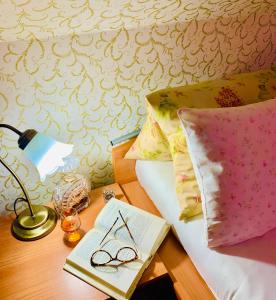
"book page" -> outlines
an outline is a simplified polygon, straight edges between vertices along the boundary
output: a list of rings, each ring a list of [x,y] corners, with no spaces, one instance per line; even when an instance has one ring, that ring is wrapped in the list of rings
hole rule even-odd
[[[109,234],[113,236],[113,238],[119,239],[128,244],[133,245],[133,238],[138,249],[142,252],[151,254],[154,249],[156,242],[164,232],[165,228],[167,228],[167,224],[165,220],[161,218],[119,200],[113,198],[105,206],[97,218],[95,225],[103,231],[107,233],[112,226],[114,225]],[[131,233],[132,237],[130,235],[120,215],[121,214],[124,219]]]
[[[118,292],[119,291],[127,293],[135,279],[144,265],[150,257],[150,256],[140,252],[140,259],[117,267],[108,266],[98,267],[93,267],[90,262],[92,254],[99,250],[104,250],[108,252],[112,258],[115,258],[119,249],[126,245],[118,240],[107,239],[107,243],[100,245],[100,243],[104,235],[103,232],[96,229],[91,229],[84,237],[66,259],[66,263],[72,266],[98,282],[103,285]],[[115,260],[110,263],[118,264],[118,261]],[[101,255],[100,251],[99,255]]]

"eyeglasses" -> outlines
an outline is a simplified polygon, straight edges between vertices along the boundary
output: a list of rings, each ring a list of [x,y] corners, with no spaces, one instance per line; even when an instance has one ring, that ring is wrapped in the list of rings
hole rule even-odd
[[[117,252],[115,256],[112,256],[107,250],[101,249],[94,251],[91,256],[90,261],[92,267],[99,267],[104,266],[117,267],[124,264],[134,261],[138,259],[138,253],[137,249],[129,246],[125,246],[120,248]],[[106,238],[112,230],[120,218],[123,222],[123,223],[127,230],[129,235],[135,247],[136,243],[132,234],[124,218],[119,210],[118,212],[120,217],[117,217],[111,227],[107,232],[101,241],[99,246],[103,247],[113,239],[108,240],[104,243]],[[122,228],[122,225],[115,230],[114,235],[115,237],[118,230]]]

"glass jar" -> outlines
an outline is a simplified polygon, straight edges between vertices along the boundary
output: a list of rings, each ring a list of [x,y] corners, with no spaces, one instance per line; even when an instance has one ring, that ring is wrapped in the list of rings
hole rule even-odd
[[[69,208],[72,208],[79,212],[89,206],[90,202],[89,194],[91,186],[88,180],[82,175],[77,173],[71,172],[73,173],[68,172],[60,174],[60,179],[53,193],[53,203],[56,210],[59,215],[61,211],[63,211]]]

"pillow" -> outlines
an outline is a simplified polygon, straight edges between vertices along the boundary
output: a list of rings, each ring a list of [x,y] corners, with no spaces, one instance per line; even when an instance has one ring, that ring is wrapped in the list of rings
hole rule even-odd
[[[183,106],[193,108],[207,108],[237,106],[260,101],[267,99],[276,97],[276,70],[271,69],[252,73],[234,75],[226,80],[205,81],[199,84],[164,90],[152,94],[147,97],[149,103],[148,108],[153,117],[158,123],[160,128],[168,139],[173,161],[175,176],[176,191],[179,202],[180,208],[179,218],[186,220],[201,213],[201,208],[200,193],[195,176],[192,165],[181,128],[180,122],[177,116],[177,109]]]
[[[207,238],[209,247],[215,247],[235,244],[259,236],[276,227],[276,105],[276,99],[240,107],[211,109],[193,109],[181,108],[178,113],[182,122],[186,139],[201,193]]]
[[[148,140],[154,140],[151,148],[151,152],[155,153],[154,147],[158,144],[159,136],[164,137],[169,143],[163,143],[163,149],[159,147],[159,151],[155,158],[162,157],[167,145],[168,145],[173,161],[177,194],[179,201],[180,208],[179,219],[187,219],[201,213],[201,207],[200,194],[184,137],[182,131],[180,122],[177,116],[177,110],[183,106],[193,108],[207,108],[237,106],[260,101],[276,97],[276,69],[272,69],[264,70],[253,73],[240,74],[228,77],[227,79],[220,80],[206,81],[199,84],[190,85],[174,88],[170,88],[156,92],[147,96],[147,109],[148,113],[151,117],[149,121],[151,124],[155,122],[155,131],[147,130],[141,132],[134,144],[134,148],[137,154],[130,156],[135,159],[143,159],[143,150],[147,149],[149,142],[144,143],[145,138],[143,134],[148,134]],[[146,124],[149,128],[154,126]],[[156,132],[154,137],[151,132]],[[129,157],[129,152],[126,157]]]
[[[152,118],[151,114],[149,114],[141,131],[138,137],[126,154],[124,158],[127,159],[153,160],[171,160],[171,154],[169,148],[169,144],[166,138],[163,133],[160,129],[158,123]]]
[[[150,111],[152,103],[156,105],[161,102],[162,98],[170,98],[167,100],[177,103],[178,108],[183,106],[192,107],[217,107],[234,106],[252,102],[270,99],[276,96],[276,92],[275,88],[276,84],[276,70],[273,68],[252,73],[244,73],[226,77],[222,80],[207,81],[197,84],[189,85],[161,90],[147,96],[147,112],[148,116],[145,122],[144,126],[136,140],[135,144],[140,144],[130,149],[126,155],[127,159],[149,159],[147,152],[149,148],[149,141],[154,141],[150,146],[150,152],[159,153],[159,155],[153,155],[152,160],[162,160],[172,159],[169,154],[169,145],[164,134]],[[179,122],[175,112],[173,117]],[[171,105],[169,102],[168,107]]]

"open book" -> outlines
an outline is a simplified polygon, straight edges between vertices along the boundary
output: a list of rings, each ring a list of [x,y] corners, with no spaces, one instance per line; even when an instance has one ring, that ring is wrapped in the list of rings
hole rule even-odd
[[[94,226],[84,237],[66,259],[64,269],[107,294],[117,299],[129,299],[134,291],[138,282],[147,266],[168,232],[169,226],[165,220],[133,206],[116,199],[112,198],[105,206],[97,217]]]

